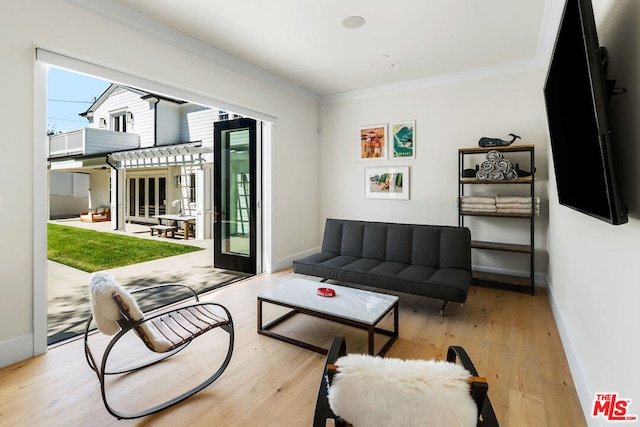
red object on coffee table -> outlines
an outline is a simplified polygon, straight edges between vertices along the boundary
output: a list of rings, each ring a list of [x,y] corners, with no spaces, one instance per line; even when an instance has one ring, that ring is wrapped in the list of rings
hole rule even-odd
[[[331,288],[326,288],[322,287],[317,289],[317,294],[324,297],[332,297],[336,295],[335,290]]]

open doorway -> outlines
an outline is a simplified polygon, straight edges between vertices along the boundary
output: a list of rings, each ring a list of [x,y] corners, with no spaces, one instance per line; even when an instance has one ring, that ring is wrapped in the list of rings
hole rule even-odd
[[[216,108],[212,108],[122,84],[103,81],[102,85],[88,85],[84,95],[66,95],[59,82],[49,80],[47,86],[48,111],[47,116],[49,183],[56,181],[55,189],[60,176],[84,176],[89,183],[85,191],[72,188],[67,192],[71,197],[62,198],[49,194],[49,220],[53,216],[72,224],[100,231],[125,234],[148,239],[150,226],[158,223],[160,216],[175,216],[180,219],[193,218],[182,234],[152,238],[170,240],[174,243],[200,246],[203,251],[156,263],[146,263],[141,267],[123,267],[113,274],[124,284],[138,287],[171,282],[185,283],[200,293],[245,278],[248,274],[213,267],[213,153],[213,124],[234,114]],[[48,345],[76,335],[78,326],[83,327],[87,316],[77,315],[89,308],[88,273],[48,264],[48,331]],[[64,85],[76,88],[83,85],[71,83],[75,77],[80,81],[102,80],[51,66],[49,73],[65,74]],[[105,222],[79,221],[82,213],[92,213],[110,212]],[[56,109],[54,103],[75,105],[75,110],[65,114]],[[66,323],[52,327],[53,321]]]

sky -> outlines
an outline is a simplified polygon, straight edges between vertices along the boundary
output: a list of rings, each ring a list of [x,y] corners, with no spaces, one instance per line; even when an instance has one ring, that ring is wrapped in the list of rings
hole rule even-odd
[[[87,110],[92,104],[109,86],[110,82],[85,75],[50,66],[48,71],[47,92],[47,131],[52,130],[56,133],[67,132],[87,127],[88,121],[79,115]]]

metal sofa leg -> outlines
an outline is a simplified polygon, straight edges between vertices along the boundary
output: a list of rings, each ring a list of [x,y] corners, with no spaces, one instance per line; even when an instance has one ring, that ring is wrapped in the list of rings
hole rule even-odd
[[[440,310],[440,314],[442,318],[443,316],[444,318],[446,310],[448,306],[449,302],[448,300],[445,300]]]

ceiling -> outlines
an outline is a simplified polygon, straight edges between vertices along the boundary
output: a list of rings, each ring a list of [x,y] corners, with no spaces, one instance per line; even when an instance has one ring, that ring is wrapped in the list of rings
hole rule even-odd
[[[507,69],[542,66],[545,53],[553,43],[555,31],[549,31],[559,0],[406,0],[274,0],[110,0],[111,5],[127,12],[129,25],[163,28],[214,48],[230,56],[320,97],[332,96],[415,81]],[[346,29],[341,22],[349,16],[361,16],[366,22],[361,28]]]

